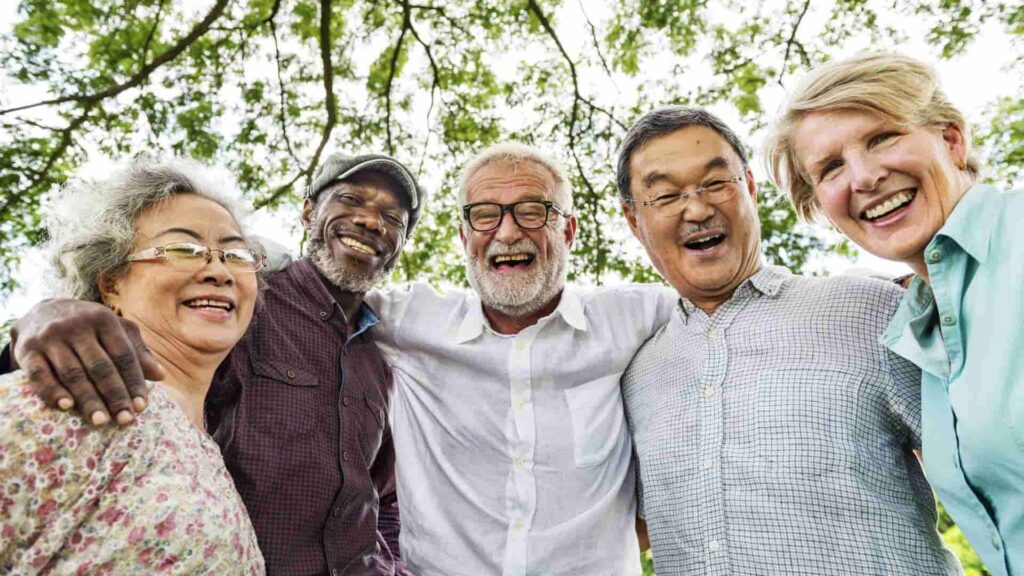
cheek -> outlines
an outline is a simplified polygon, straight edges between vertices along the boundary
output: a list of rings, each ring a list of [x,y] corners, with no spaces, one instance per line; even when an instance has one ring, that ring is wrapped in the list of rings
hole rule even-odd
[[[843,187],[838,183],[825,183],[817,187],[814,191],[815,197],[822,210],[830,221],[834,222],[849,217],[849,195],[848,190]]]

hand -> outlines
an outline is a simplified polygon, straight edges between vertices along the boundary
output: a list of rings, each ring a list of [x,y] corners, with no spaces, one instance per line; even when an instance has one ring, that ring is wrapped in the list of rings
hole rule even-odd
[[[77,406],[80,415],[95,426],[107,425],[113,413],[119,426],[133,422],[133,414],[145,409],[148,396],[147,380],[162,380],[165,371],[143,342],[138,328],[133,322],[123,319],[99,303],[67,299],[52,299],[39,303],[20,319],[12,331],[12,357],[17,366],[25,370],[34,390],[47,405],[64,410]]]

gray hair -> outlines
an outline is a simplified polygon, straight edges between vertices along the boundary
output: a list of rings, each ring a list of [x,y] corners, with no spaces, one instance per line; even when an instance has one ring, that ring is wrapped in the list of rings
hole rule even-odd
[[[562,163],[547,153],[535,147],[521,143],[510,142],[491,145],[480,152],[470,160],[460,174],[459,201],[459,206],[466,205],[468,193],[467,185],[472,176],[481,169],[491,164],[498,163],[510,163],[514,165],[525,162],[530,162],[536,164],[545,169],[551,174],[558,189],[551,191],[557,203],[569,214],[573,214],[573,196],[567,173]]]
[[[746,148],[738,137],[721,119],[703,109],[683,106],[666,106],[645,114],[629,129],[620,146],[618,153],[616,181],[621,202],[632,203],[633,198],[630,188],[631,184],[630,173],[632,155],[652,140],[675,132],[685,128],[703,126],[716,132],[731,146],[741,160],[744,170],[748,168]]]
[[[159,160],[147,157],[139,157],[107,178],[95,181],[71,181],[62,189],[45,219],[50,238],[47,247],[56,276],[65,295],[77,299],[101,302],[100,282],[117,278],[128,270],[127,258],[132,252],[135,239],[135,224],[139,217],[150,209],[178,194],[192,194],[212,200],[227,210],[238,223],[244,213],[236,185],[230,176],[187,159]]]

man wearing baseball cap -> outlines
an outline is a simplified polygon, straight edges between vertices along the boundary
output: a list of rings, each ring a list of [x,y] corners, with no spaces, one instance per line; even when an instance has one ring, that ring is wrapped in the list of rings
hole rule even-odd
[[[206,399],[207,429],[220,446],[226,464],[252,520],[269,574],[383,575],[408,573],[398,558],[398,513],[394,475],[395,455],[387,419],[393,377],[374,343],[371,330],[379,318],[363,301],[365,293],[389,274],[421,213],[426,194],[406,167],[386,155],[332,155],[318,168],[305,196],[301,219],[309,237],[305,256],[286,265],[269,279],[249,332],[220,367]],[[32,333],[45,323],[59,325],[67,343],[100,342],[126,335],[104,333],[120,322],[99,318],[110,311],[96,303],[53,299],[38,305],[18,323],[21,335]],[[96,394],[94,402],[78,400],[79,410],[91,421],[94,411],[107,411],[120,423],[130,420],[131,398],[119,405]],[[107,357],[102,351],[85,351],[80,357]],[[111,382],[93,382],[97,390],[112,390]],[[36,383],[41,395],[55,401],[55,396]],[[59,374],[76,368],[54,364]],[[17,356],[30,351],[12,347]]]

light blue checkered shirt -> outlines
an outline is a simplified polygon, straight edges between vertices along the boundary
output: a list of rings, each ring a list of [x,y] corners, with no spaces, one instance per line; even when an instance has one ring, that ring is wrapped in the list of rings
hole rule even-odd
[[[623,394],[639,462],[641,509],[646,516],[657,575],[929,575],[960,574],[959,564],[937,535],[934,497],[912,450],[920,448],[920,370],[884,349],[877,340],[900,300],[900,289],[883,281],[845,276],[827,279],[796,277],[783,268],[766,267],[738,287],[733,297],[710,317],[683,298],[672,320],[639,351],[623,379]]]

